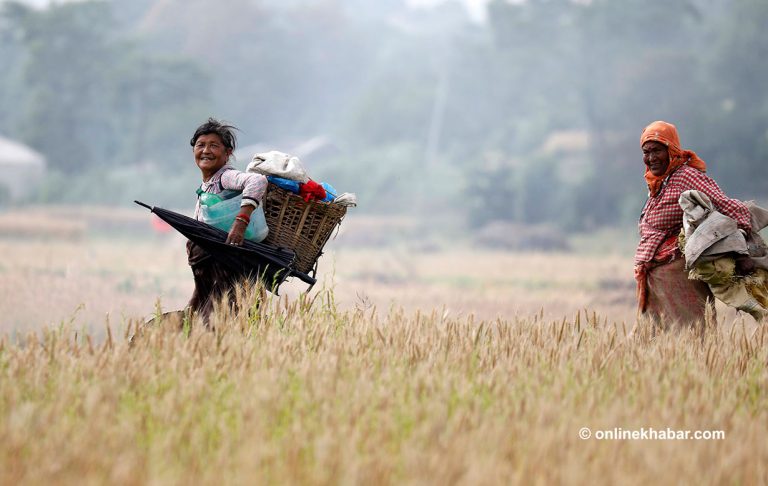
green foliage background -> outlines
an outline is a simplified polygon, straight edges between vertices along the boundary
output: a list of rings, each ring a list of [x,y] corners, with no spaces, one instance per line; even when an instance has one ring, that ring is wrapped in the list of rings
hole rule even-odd
[[[431,10],[408,9],[404,2],[235,0],[214,6],[202,0],[130,0],[63,2],[40,9],[5,0],[0,18],[0,134],[24,141],[47,156],[51,170],[48,180],[30,201],[80,201],[128,205],[138,194],[158,204],[189,206],[197,177],[187,143],[194,128],[210,114],[239,125],[241,143],[288,150],[288,142],[323,135],[333,142],[335,153],[304,160],[313,177],[360,195],[360,211],[431,215],[443,210],[477,226],[497,220],[556,224],[575,231],[633,222],[645,196],[637,138],[644,125],[660,118],[677,124],[685,147],[695,150],[710,164],[710,172],[729,194],[742,198],[768,199],[768,99],[767,95],[768,3],[758,0],[640,0],[575,2],[566,0],[491,1],[486,22],[472,22],[458,2],[447,1]],[[576,134],[576,146],[551,144],[562,133]]]

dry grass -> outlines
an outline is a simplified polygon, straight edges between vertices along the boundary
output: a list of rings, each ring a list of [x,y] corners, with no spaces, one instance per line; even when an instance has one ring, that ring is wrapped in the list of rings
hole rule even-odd
[[[461,246],[430,252],[414,250],[407,247],[363,248],[341,246],[335,240],[320,261],[321,283],[335,287],[340,306],[348,308],[373,304],[384,310],[392,305],[425,312],[445,307],[453,316],[473,314],[483,319],[525,317],[543,312],[546,319],[558,319],[586,308],[595,309],[611,321],[632,323],[635,306],[631,260],[623,256],[524,254],[479,251]],[[108,313],[115,323],[127,318],[151,314],[159,297],[165,310],[184,307],[192,291],[192,276],[186,261],[183,237],[146,234],[138,238],[122,239],[85,237],[78,241],[48,241],[37,239],[0,239],[0,296],[0,332],[32,330],[74,319],[74,324],[99,328]],[[294,298],[307,287],[300,282],[293,282],[283,288],[285,293]]]
[[[580,314],[560,321],[453,318],[441,313],[340,309],[329,290],[312,297],[274,299],[234,316],[223,308],[214,317],[215,332],[203,331],[196,322],[179,332],[177,322],[141,330],[131,343],[110,331],[102,342],[65,326],[15,340],[4,337],[0,349],[0,483],[147,483],[452,484],[561,483],[646,484],[653,481],[758,484],[768,481],[768,329],[743,326],[695,329],[676,333],[652,333],[644,326],[631,339],[621,326],[602,324],[599,316]],[[725,430],[725,441],[620,441],[580,440],[579,428]],[[119,332],[124,337],[136,331],[133,323]],[[255,302],[253,290],[240,301]]]
[[[82,239],[86,231],[86,225],[81,221],[69,221],[58,218],[54,215],[41,213],[21,216],[16,214],[0,214],[0,235],[9,236],[16,238],[27,239],[31,238],[44,240],[75,241]]]
[[[165,310],[183,307],[193,287],[181,238],[142,234],[129,240],[97,237],[87,232],[74,240],[0,239],[0,467],[0,484],[34,483],[121,484],[231,484],[254,483],[365,484],[648,483],[652,481],[751,484],[768,483],[768,331],[720,309],[717,326],[658,334],[642,325],[633,337],[626,336],[634,322],[634,292],[630,257],[618,255],[509,254],[477,251],[460,245],[440,248],[403,245],[376,248],[331,244],[320,265],[328,286],[306,295],[300,282],[284,287],[284,296],[235,316],[223,309],[215,315],[216,332],[170,322],[140,331],[130,346],[126,338],[159,302]],[[724,441],[613,441],[578,438],[580,429],[724,430]],[[255,289],[240,300],[253,303]]]

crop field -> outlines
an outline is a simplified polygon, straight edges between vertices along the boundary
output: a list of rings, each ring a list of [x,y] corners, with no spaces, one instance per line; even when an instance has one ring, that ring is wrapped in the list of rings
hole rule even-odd
[[[392,306],[427,312],[437,309],[454,316],[474,315],[483,319],[527,317],[537,314],[547,319],[560,319],[577,311],[596,310],[606,319],[631,325],[635,317],[634,284],[631,259],[626,253],[512,253],[479,249],[463,243],[426,244],[409,240],[409,235],[382,242],[374,237],[368,221],[349,218],[342,227],[348,232],[331,241],[320,261],[318,284],[313,289],[333,288],[337,300],[344,309],[373,306],[386,310]],[[58,214],[43,209],[20,216],[0,215],[0,310],[0,332],[21,332],[66,322],[101,332],[107,319],[114,324],[154,313],[158,303],[165,311],[184,307],[193,289],[191,272],[187,264],[183,237],[174,233],[158,234],[148,231],[150,217],[145,212],[111,213],[70,211]],[[285,284],[280,292],[293,298],[308,288],[298,281]],[[59,222],[65,219],[76,221],[66,225]],[[85,227],[95,227],[98,231],[88,232]]]
[[[717,319],[694,329],[660,330],[635,319],[631,256],[625,252],[507,253],[451,244],[360,245],[334,241],[321,261],[321,280],[309,294],[293,282],[276,298],[255,287],[241,288],[239,313],[221,306],[212,319],[215,330],[168,319],[152,327],[140,325],[148,315],[184,306],[193,286],[181,237],[140,232],[128,237],[113,229],[93,234],[80,228],[54,228],[47,237],[25,235],[16,227],[16,237],[0,237],[0,484],[423,484],[645,484],[649,483],[764,484],[768,481],[768,329],[719,307]]]

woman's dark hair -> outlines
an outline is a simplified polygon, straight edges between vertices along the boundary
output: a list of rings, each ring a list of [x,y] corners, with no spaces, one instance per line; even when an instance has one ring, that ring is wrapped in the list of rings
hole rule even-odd
[[[235,132],[238,128],[234,126],[221,122],[211,116],[207,121],[198,127],[194,133],[190,141],[190,145],[194,147],[197,140],[200,136],[210,134],[215,134],[219,136],[227,149],[234,151],[237,143]]]

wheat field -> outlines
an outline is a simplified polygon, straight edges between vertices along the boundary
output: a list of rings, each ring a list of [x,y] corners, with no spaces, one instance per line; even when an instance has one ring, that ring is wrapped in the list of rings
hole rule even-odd
[[[65,326],[0,344],[0,479],[3,483],[228,484],[457,484],[560,483],[645,484],[652,481],[745,484],[760,484],[768,480],[768,400],[764,391],[768,380],[768,330],[734,326],[728,332],[710,327],[661,334],[642,326],[630,337],[622,327],[601,325],[600,316],[579,314],[559,322],[530,319],[479,321],[417,312],[339,309],[328,289],[311,298],[273,299],[235,315],[222,308],[214,318],[215,331],[168,321],[149,329],[130,323],[118,334],[110,328],[102,342]],[[594,430],[629,429],[724,430],[723,440],[582,440],[578,433],[584,426]],[[242,304],[255,301],[253,296],[241,295]]]
[[[327,277],[308,295],[295,285],[276,298],[258,288],[241,288],[239,313],[221,306],[212,318],[213,330],[205,330],[199,322],[164,321],[154,326],[141,325],[148,314],[182,306],[192,288],[181,243],[174,237],[133,241],[86,237],[66,243],[1,239],[0,300],[0,484],[645,484],[649,483],[760,484],[768,483],[768,332],[765,326],[724,312],[699,328],[665,331],[634,320],[630,269],[627,256],[505,254],[457,248],[425,251],[336,247],[323,258]],[[651,431],[722,433],[711,440],[652,438],[609,440],[609,434]]]
[[[434,308],[459,316],[473,315],[484,319],[526,317],[541,313],[548,319],[559,319],[580,310],[597,310],[605,319],[630,324],[635,318],[634,283],[630,258],[624,255],[517,253],[481,250],[459,245],[428,251],[403,246],[371,247],[343,246],[341,236],[321,258],[317,288],[332,287],[340,304],[347,308],[375,305],[379,308],[402,307],[409,311],[429,312]],[[183,238],[177,235],[112,238],[103,235],[64,240],[13,238],[3,238],[0,230],[0,302],[0,332],[21,332],[68,323],[101,331],[106,318],[114,322],[153,314],[158,299],[164,310],[180,309],[185,305],[193,289],[191,272],[187,264]],[[293,298],[306,291],[307,286],[296,280],[281,287],[282,293]]]

